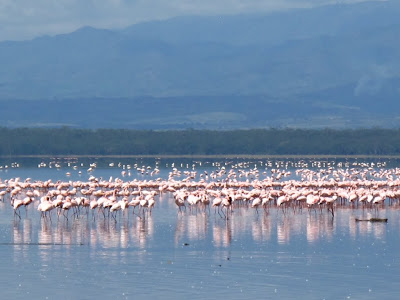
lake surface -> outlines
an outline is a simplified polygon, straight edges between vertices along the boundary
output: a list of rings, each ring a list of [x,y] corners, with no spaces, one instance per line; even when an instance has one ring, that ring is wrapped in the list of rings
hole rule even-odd
[[[227,220],[214,213],[212,208],[208,214],[201,211],[178,213],[172,194],[166,193],[159,195],[153,212],[140,219],[131,213],[119,214],[116,221],[82,213],[79,218],[58,218],[54,213],[51,220],[41,218],[34,204],[26,212],[21,208],[21,219],[14,216],[9,200],[0,203],[0,253],[2,269],[0,284],[2,299],[143,299],[252,299],[398,299],[400,288],[395,280],[400,277],[400,222],[398,206],[387,206],[377,209],[361,209],[337,208],[334,218],[324,210],[286,211],[271,207],[268,213],[244,207],[234,209],[232,216]],[[128,180],[145,180],[157,177],[166,178],[173,168],[209,174],[222,167],[229,168],[233,166],[245,169],[257,168],[268,173],[273,167],[292,171],[292,179],[297,168],[318,169],[332,167],[358,167],[389,168],[397,165],[397,161],[377,159],[363,160],[258,160],[152,159],[133,159],[119,160],[115,158],[99,159],[18,159],[1,160],[0,179],[18,178],[36,180],[87,180],[90,176]],[[366,219],[371,217],[388,218],[388,223],[355,222],[356,218]],[[151,176],[154,169],[160,170]]]

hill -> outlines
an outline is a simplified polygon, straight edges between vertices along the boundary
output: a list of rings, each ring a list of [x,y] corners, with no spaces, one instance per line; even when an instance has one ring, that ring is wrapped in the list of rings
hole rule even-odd
[[[0,43],[0,126],[54,126],[66,124],[73,126],[95,128],[103,127],[194,128],[317,127],[361,127],[365,126],[396,127],[400,125],[396,113],[400,92],[398,86],[400,79],[400,20],[400,3],[394,1],[345,4],[259,15],[217,16],[209,17],[189,16],[139,24],[120,30],[110,30],[85,27],[69,34],[42,37],[29,41]],[[31,107],[37,107],[37,114],[33,114]]]

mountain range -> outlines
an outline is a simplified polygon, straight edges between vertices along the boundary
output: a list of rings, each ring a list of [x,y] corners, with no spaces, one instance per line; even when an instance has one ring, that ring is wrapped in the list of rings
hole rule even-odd
[[[177,129],[194,128],[219,129],[256,128],[326,128],[400,127],[400,1],[378,1],[352,4],[340,4],[262,14],[206,16],[186,16],[137,24],[123,29],[113,30],[84,27],[72,33],[53,36],[45,36],[26,41],[0,41],[0,126],[17,127],[23,126],[97,128]]]

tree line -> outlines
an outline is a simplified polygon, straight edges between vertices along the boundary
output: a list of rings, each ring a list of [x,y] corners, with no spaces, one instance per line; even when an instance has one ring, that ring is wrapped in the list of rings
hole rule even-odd
[[[339,130],[327,129],[319,130],[297,129],[258,129],[223,131],[205,130],[178,130],[164,131],[142,130],[112,129],[75,129],[67,127],[61,128],[0,128],[0,155],[4,156],[23,155],[225,155],[237,154],[242,155],[400,155],[400,129],[353,129]]]

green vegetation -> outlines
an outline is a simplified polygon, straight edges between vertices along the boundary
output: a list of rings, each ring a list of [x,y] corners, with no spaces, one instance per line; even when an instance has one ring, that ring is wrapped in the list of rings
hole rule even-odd
[[[0,128],[0,155],[4,156],[25,155],[227,155],[231,154],[244,155],[400,155],[400,129],[373,129],[339,130],[326,129],[322,130],[287,129],[262,129],[223,131],[199,130],[165,131],[110,129],[87,130],[64,127],[51,129],[35,128]]]

